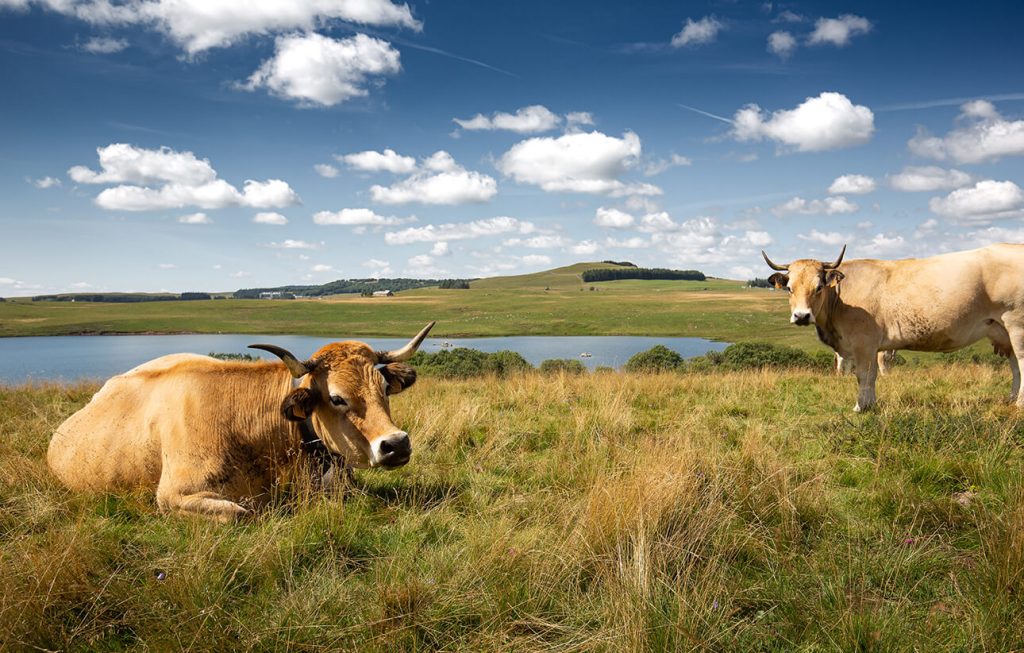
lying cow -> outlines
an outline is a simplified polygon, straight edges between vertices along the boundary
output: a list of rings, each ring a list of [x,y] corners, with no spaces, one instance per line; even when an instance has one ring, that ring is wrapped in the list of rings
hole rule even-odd
[[[890,365],[896,362],[896,350],[884,350],[878,352],[876,357],[879,374],[884,375],[888,373]],[[834,355],[835,372],[837,376],[855,372],[855,368],[853,360],[842,357],[837,351]]]
[[[88,404],[58,427],[49,445],[47,459],[51,471],[70,489],[107,491],[133,487],[154,487],[160,510],[202,514],[226,521],[245,515],[248,506],[263,504],[283,468],[308,452],[301,444],[319,440],[333,456],[343,456],[346,464],[361,467],[397,467],[408,463],[412,450],[408,434],[393,424],[388,399],[416,382],[415,370],[403,363],[415,353],[432,327],[432,321],[403,348],[379,353],[360,341],[328,343],[304,363],[287,351],[272,345],[251,345],[279,356],[282,362],[228,362],[193,354],[175,354],[155,359],[107,381]]]
[[[799,325],[814,324],[821,341],[854,363],[860,389],[855,411],[867,410],[876,402],[875,383],[878,371],[877,352],[892,349],[943,352],[956,350],[988,337],[997,352],[1009,358],[1012,377],[1011,402],[1024,409],[1024,393],[1020,392],[1020,367],[1024,362],[1024,245],[1000,244],[978,249],[926,258],[891,261],[861,259],[843,263],[846,246],[834,264],[803,258],[786,265],[774,264],[763,251],[765,262],[777,272],[768,279],[776,287],[790,291],[791,323]]]

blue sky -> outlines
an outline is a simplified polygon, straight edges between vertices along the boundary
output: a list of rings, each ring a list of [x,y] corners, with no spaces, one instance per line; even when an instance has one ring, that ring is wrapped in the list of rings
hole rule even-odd
[[[806,256],[832,258],[846,242],[851,258],[923,256],[1003,241],[1024,241],[1024,81],[1017,71],[1024,59],[1021,3],[870,3],[808,3],[416,2],[406,5],[385,0],[123,0],[0,0],[0,296],[91,290],[223,290],[372,276],[472,277],[529,272],[585,260],[628,259],[641,265],[696,269],[733,279],[765,275],[761,247],[779,261]]]

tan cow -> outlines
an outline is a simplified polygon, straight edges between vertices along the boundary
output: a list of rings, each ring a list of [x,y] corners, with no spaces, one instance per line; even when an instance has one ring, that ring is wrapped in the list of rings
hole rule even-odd
[[[249,508],[266,503],[272,486],[286,466],[304,454],[303,440],[319,440],[334,456],[343,456],[346,464],[361,467],[398,467],[408,462],[412,450],[408,434],[393,423],[388,399],[415,383],[416,372],[403,362],[415,353],[432,327],[432,321],[402,349],[379,353],[363,342],[347,341],[327,344],[304,363],[285,350],[271,345],[252,345],[278,355],[283,362],[229,362],[192,354],[177,354],[161,357],[108,380],[87,405],[66,420],[53,435],[46,458],[52,472],[72,490],[108,491],[136,487],[154,487],[160,510],[202,514],[226,521],[248,514]]]
[[[790,291],[791,323],[799,325],[814,324],[820,339],[845,358],[852,358],[859,383],[857,411],[868,409],[875,404],[875,382],[878,371],[877,352],[892,349],[943,352],[956,350],[988,337],[997,352],[1009,358],[1012,377],[1011,400],[1024,409],[1024,394],[1020,390],[1020,367],[1024,362],[1024,244],[999,244],[979,249],[924,258],[890,261],[866,259],[843,262],[846,246],[834,264],[803,258],[786,265],[776,265],[762,252],[768,265],[779,272],[769,278],[775,287]]]

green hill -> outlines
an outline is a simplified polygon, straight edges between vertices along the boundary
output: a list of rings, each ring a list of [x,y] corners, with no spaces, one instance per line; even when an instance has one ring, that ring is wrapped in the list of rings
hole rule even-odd
[[[554,289],[576,288],[583,285],[581,276],[584,271],[596,269],[625,269],[629,267],[601,262],[585,262],[530,274],[489,278],[471,282],[471,289],[513,289],[517,288],[542,289],[546,287]]]

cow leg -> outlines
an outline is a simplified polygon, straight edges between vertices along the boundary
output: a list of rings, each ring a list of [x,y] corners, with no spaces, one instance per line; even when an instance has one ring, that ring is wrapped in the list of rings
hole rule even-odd
[[[855,413],[865,411],[873,407],[876,401],[875,386],[878,370],[877,350],[855,352],[853,357],[859,390],[857,403],[854,408]]]
[[[884,350],[877,353],[877,361],[879,374],[883,375],[887,375],[888,371],[888,350]]]
[[[1011,391],[1007,400],[1012,403],[1017,400],[1020,389],[1021,379],[1020,364],[1016,356],[1015,350],[1011,343],[1010,336],[1006,329],[997,323],[992,323],[990,330],[989,338],[993,346],[994,353],[1008,359],[1012,377]]]
[[[1010,354],[1011,364],[1011,370],[1013,381],[1011,394],[1017,408],[1024,409],[1024,392],[1021,392],[1021,369],[1024,365],[1024,320],[1016,320],[1012,323],[1004,323],[1012,350]]]
[[[157,502],[161,510],[199,515],[213,518],[223,523],[232,522],[248,514],[249,511],[233,501],[228,500],[213,492],[205,491],[188,494],[183,494],[175,490],[169,490],[165,488],[158,488],[157,495]]]

